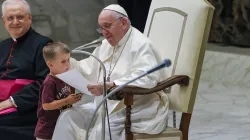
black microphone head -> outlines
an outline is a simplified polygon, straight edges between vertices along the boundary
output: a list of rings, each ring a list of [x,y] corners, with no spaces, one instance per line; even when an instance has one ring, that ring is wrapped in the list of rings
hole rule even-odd
[[[165,67],[170,67],[172,63],[170,59],[164,59]]]

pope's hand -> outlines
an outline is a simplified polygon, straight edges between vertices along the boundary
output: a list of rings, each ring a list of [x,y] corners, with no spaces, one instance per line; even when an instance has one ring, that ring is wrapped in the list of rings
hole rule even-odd
[[[98,83],[98,84],[89,85],[87,86],[89,93],[90,91],[93,95],[98,96],[102,95],[103,90],[103,86],[102,85]]]
[[[99,96],[103,94],[103,82],[99,82],[101,83],[93,84],[87,86],[90,93],[91,92],[93,95],[98,96]],[[114,83],[112,82],[107,82],[106,85],[107,89],[108,89],[113,86],[114,86]]]
[[[14,107],[14,106],[10,100],[7,100],[0,102],[0,111],[1,111],[8,108]]]

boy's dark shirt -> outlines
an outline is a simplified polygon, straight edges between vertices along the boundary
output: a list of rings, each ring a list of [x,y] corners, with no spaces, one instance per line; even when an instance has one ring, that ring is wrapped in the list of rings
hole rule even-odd
[[[43,84],[40,90],[40,95],[39,100],[37,113],[38,119],[38,121],[35,132],[35,137],[37,137],[43,139],[51,139],[53,134],[56,123],[57,120],[61,110],[62,110],[72,106],[71,105],[65,106],[59,109],[53,110],[44,110],[42,106],[43,103],[50,103],[54,101],[55,100],[57,100],[65,98],[70,94],[70,87],[62,81],[59,79],[51,75],[47,75],[46,79],[45,79]]]

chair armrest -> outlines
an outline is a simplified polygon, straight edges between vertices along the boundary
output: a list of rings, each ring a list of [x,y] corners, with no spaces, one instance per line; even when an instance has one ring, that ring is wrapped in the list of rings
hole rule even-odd
[[[125,94],[138,95],[145,95],[157,92],[163,90],[176,84],[178,84],[182,86],[187,86],[189,83],[189,77],[185,75],[175,75],[163,81],[158,83],[155,87],[150,89],[142,88],[134,86],[126,86],[115,94],[108,99],[113,100],[121,100],[123,99]],[[111,92],[114,88],[110,90],[109,89],[108,93]]]

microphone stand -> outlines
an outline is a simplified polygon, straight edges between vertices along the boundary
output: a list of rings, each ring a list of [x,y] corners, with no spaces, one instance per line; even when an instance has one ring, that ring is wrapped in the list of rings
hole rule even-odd
[[[127,85],[135,81],[140,78],[145,76],[146,75],[148,74],[146,73],[142,74],[142,75],[137,77],[132,80],[127,82],[124,84],[120,86],[119,86],[113,90],[106,96],[105,96],[101,102],[97,107],[97,108],[94,113],[93,115],[90,123],[88,129],[89,130],[92,125],[93,125],[94,119],[100,107],[103,103],[104,101],[105,103],[106,99],[110,97],[118,91],[125,87]],[[86,137],[85,140],[88,140],[88,130],[86,133]]]
[[[171,65],[171,61],[167,59],[166,59],[159,65],[158,66],[158,67],[153,68],[138,76],[122,85],[119,86],[113,90],[106,96],[105,96],[101,102],[97,107],[93,115],[90,123],[88,129],[89,130],[92,125],[92,124],[94,121],[94,119],[100,107],[103,103],[104,101],[105,103],[107,99],[113,95],[118,91],[125,87],[127,85],[147,75],[153,72],[165,67],[169,67]],[[86,135],[85,140],[88,140],[88,132],[86,132]]]
[[[100,45],[101,44],[103,39],[105,38],[101,37],[91,42],[78,47],[73,50],[78,50],[91,48],[95,48],[97,46],[91,46],[94,45]]]
[[[79,53],[91,56],[93,57],[100,63],[103,70],[103,87],[104,85],[103,90],[103,98],[105,97],[107,93],[106,86],[106,69],[103,62],[98,58],[92,54],[88,52],[74,49],[73,51],[72,49],[72,53]],[[105,99],[105,103],[103,106],[102,109],[101,116],[102,114],[102,140],[105,140],[105,121],[106,115],[105,111],[106,111],[105,105],[106,104],[107,106],[106,100]],[[86,133],[88,134],[86,135],[87,137],[90,129],[91,123],[88,128]],[[93,117],[92,120],[94,119]]]

